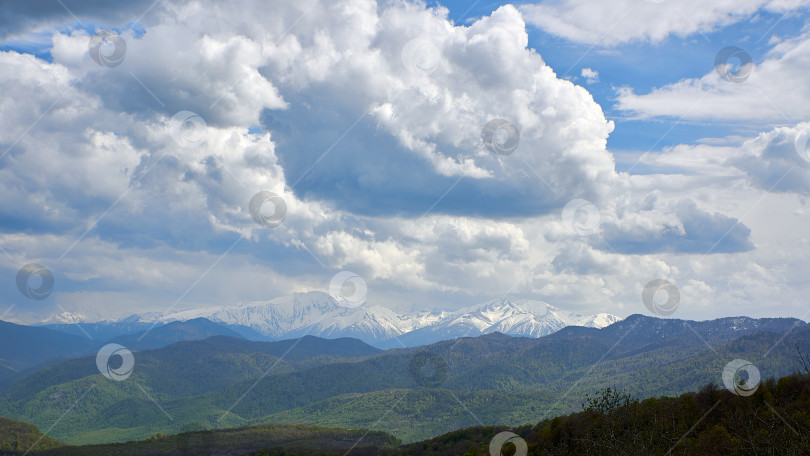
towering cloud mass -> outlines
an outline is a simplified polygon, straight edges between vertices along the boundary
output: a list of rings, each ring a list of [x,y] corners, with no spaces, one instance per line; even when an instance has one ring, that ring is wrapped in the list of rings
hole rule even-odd
[[[161,309],[183,296],[181,307],[271,297],[295,291],[325,288],[336,271],[349,268],[369,281],[369,297],[388,305],[450,306],[506,293],[533,295],[561,305],[620,313],[648,280],[674,272],[685,254],[750,252],[755,246],[739,211],[688,191],[695,181],[674,172],[662,178],[617,173],[606,141],[614,127],[587,90],[559,77],[529,45],[523,13],[509,4],[463,27],[450,22],[447,9],[404,2],[378,4],[370,0],[276,2],[269,12],[266,2],[244,0],[235,2],[180,2],[73,11],[86,25],[51,3],[9,10],[25,18],[7,32],[11,37],[49,30],[52,61],[13,51],[0,52],[1,128],[0,214],[7,275],[28,259],[40,259],[58,272],[56,303],[100,316],[147,310],[136,307],[147,301]],[[285,201],[284,223],[274,229],[258,225],[248,210],[252,196],[261,191],[273,192]],[[757,164],[768,156],[751,152],[728,159],[759,188],[770,179]],[[87,50],[96,31],[117,26],[127,51],[116,61],[116,41],[108,41],[93,54]],[[523,12],[533,22],[562,5],[525,6]],[[54,306],[18,308],[20,319],[49,313]],[[629,91],[619,100],[623,109],[643,109]],[[572,201],[588,202],[585,211],[563,211]],[[721,22],[719,7],[698,28]],[[598,72],[590,70],[582,75],[597,81]],[[690,33],[675,27],[665,33]],[[634,38],[619,33],[616,42]]]

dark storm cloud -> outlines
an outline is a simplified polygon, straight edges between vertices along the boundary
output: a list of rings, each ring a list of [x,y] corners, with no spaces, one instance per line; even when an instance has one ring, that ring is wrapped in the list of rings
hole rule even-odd
[[[154,12],[158,5],[150,9],[156,0],[132,0],[128,1],[92,0],[34,0],[1,0],[0,5],[0,40],[24,31],[38,30],[44,27],[66,23],[75,23],[77,18],[83,23],[88,23],[96,22],[111,26],[123,25],[144,15],[147,11]]]

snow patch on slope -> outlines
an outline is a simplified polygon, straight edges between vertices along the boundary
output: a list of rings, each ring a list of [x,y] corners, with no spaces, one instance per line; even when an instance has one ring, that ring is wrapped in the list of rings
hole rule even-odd
[[[228,306],[202,308],[163,315],[157,314],[141,315],[143,321],[156,321],[162,323],[204,318],[221,323],[248,327],[268,338],[275,339],[313,335],[325,337],[354,337],[371,343],[395,339],[406,345],[416,345],[450,338],[498,332],[516,336],[540,337],[572,325],[600,328],[621,320],[615,316],[603,313],[585,316],[563,311],[543,301],[500,299],[455,311],[424,311],[403,315],[383,306],[366,305],[356,308],[343,307],[326,292],[308,292],[295,294],[264,301],[257,301]]]

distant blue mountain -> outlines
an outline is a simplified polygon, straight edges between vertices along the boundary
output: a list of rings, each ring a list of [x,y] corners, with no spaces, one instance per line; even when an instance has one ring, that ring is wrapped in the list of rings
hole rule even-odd
[[[196,341],[215,336],[226,336],[240,339],[244,338],[240,334],[223,325],[212,322],[204,318],[198,318],[193,320],[172,322],[167,324],[148,327],[144,330],[133,334],[124,335],[112,338],[109,342],[120,344],[132,350],[144,350],[160,348],[182,341]]]
[[[122,336],[133,334],[144,331],[154,325],[150,322],[144,321],[135,315],[133,315],[124,319],[116,321],[85,322],[73,323],[69,322],[45,324],[43,327],[66,333],[86,337],[89,335],[93,340],[100,341],[105,341]]]
[[[97,344],[86,337],[67,334],[47,328],[19,325],[10,322],[0,321],[0,388],[32,369],[66,359],[73,358],[91,353],[96,349]]]

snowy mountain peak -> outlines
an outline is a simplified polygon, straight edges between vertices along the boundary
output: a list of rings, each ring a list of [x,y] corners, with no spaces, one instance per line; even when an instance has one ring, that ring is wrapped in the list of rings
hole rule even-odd
[[[87,317],[82,314],[78,313],[74,313],[66,311],[55,315],[48,319],[41,322],[43,324],[70,324],[83,323],[87,321]]]
[[[595,328],[602,328],[610,325],[622,320],[622,319],[616,316],[610,314],[604,313],[599,313],[589,317],[584,317],[581,321],[579,325],[580,326]]]
[[[571,325],[601,328],[621,319],[605,313],[586,316],[563,311],[543,301],[502,298],[454,311],[421,311],[410,314],[399,314],[388,308],[368,304],[355,308],[343,307],[330,294],[315,291],[284,296],[265,301],[255,301],[226,306],[190,310],[167,314],[141,314],[140,321],[157,321],[163,323],[203,318],[230,325],[247,327],[271,339],[287,338],[314,335],[326,337],[353,337],[372,343],[395,340],[406,345],[419,345],[445,339],[496,332],[516,336],[541,337]]]
[[[508,312],[529,313],[538,316],[561,311],[561,310],[545,302],[541,301],[528,300],[524,299],[514,301],[508,298],[500,298],[480,305],[475,308],[479,312]]]

